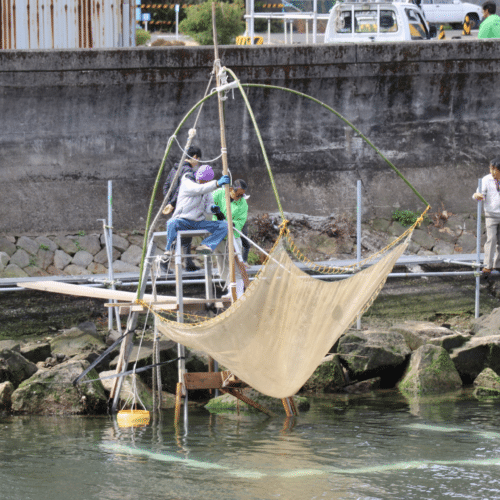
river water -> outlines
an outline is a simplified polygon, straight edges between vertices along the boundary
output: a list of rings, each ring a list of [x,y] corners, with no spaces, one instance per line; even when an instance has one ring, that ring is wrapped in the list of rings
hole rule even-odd
[[[293,499],[500,499],[500,402],[476,401],[469,390],[445,397],[407,401],[395,389],[363,395],[335,395],[311,399],[311,409],[292,420],[255,415],[211,415],[202,408],[190,408],[188,424],[175,429],[172,412],[166,411],[146,428],[120,429],[113,417],[38,417],[0,416],[0,500],[69,500],[201,499],[206,500]]]

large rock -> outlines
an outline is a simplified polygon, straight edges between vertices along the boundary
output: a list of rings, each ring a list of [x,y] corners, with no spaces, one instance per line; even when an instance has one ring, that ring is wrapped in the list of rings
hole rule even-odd
[[[132,265],[120,260],[117,260],[113,262],[112,268],[114,272],[119,273],[124,272],[133,273],[137,273],[140,271],[139,267]]]
[[[468,233],[463,233],[457,240],[456,245],[457,249],[457,253],[467,254],[475,252],[477,247],[476,241],[476,237],[472,234]]]
[[[462,381],[447,351],[441,347],[430,345],[424,345],[413,352],[408,369],[398,386],[402,392],[416,396],[431,393],[439,393],[453,391],[460,389],[462,385]]]
[[[16,387],[23,381],[29,378],[37,371],[37,366],[24,358],[19,352],[7,349],[3,349],[0,353],[0,382],[10,381]]]
[[[371,331],[349,332],[339,339],[337,350],[343,363],[347,367],[350,378],[356,380],[364,380],[375,377],[381,376],[383,386],[392,385],[398,380],[406,365],[406,359],[411,353],[402,334],[395,332]]]
[[[261,411],[229,394],[224,395],[211,399],[204,407],[212,413],[232,413],[236,412],[249,413],[259,413]],[[278,414],[285,414],[284,406],[281,400],[264,395],[250,388],[247,388],[242,391],[244,395],[265,408],[266,409]],[[293,396],[294,403],[298,411],[308,410],[310,406],[308,399],[301,396]]]
[[[500,398],[500,376],[496,372],[489,368],[484,369],[474,381],[474,395],[477,397],[482,398],[484,397],[489,398],[493,397],[496,398]]]
[[[84,236],[80,236],[75,240],[76,244],[80,249],[85,251],[95,256],[101,249],[100,239],[98,235],[86,235]]]
[[[175,361],[178,356],[176,343],[169,340],[163,340],[159,342],[160,358],[161,362],[172,361],[161,366],[162,387],[171,393],[175,393],[178,380],[178,363]],[[139,351],[139,346],[134,345],[131,351],[129,369],[137,361],[138,368],[153,364],[153,341],[143,341]],[[188,372],[204,372],[208,370],[208,359],[204,353],[199,353],[196,351],[186,350],[186,368]],[[152,369],[141,373],[141,377],[145,381],[147,385],[152,386]],[[117,355],[110,363],[110,369],[116,368],[118,357]],[[201,397],[207,393],[203,391],[196,391],[195,397]]]
[[[374,390],[380,388],[381,384],[381,380],[379,376],[371,379],[365,380],[351,384],[347,385],[343,388],[343,392],[353,394],[366,393]]]
[[[0,351],[7,349],[15,351],[20,353],[21,351],[21,346],[20,342],[13,340],[2,340],[4,341],[0,341]]]
[[[116,234],[113,234],[112,239],[112,245],[114,249],[115,247],[118,251],[123,252],[129,247],[130,243],[124,238]],[[101,235],[100,240],[102,245],[104,246],[105,244],[105,239],[104,235]]]
[[[62,354],[66,355],[69,358],[87,351],[100,352],[106,348],[106,345],[100,337],[94,333],[85,329],[75,327],[54,338],[50,342],[51,350],[53,355]]]
[[[36,255],[39,249],[40,245],[39,243],[38,243],[34,240],[28,237],[24,236],[21,236],[17,241],[17,247],[24,250],[29,254],[32,255]]]
[[[451,357],[461,377],[464,384],[472,384],[478,375],[486,368],[490,368],[500,374],[500,335],[494,335],[486,337],[474,337],[462,347],[452,350]]]
[[[72,255],[76,253],[79,249],[73,240],[70,239],[66,237],[56,236],[58,237],[54,238],[54,243],[59,247],[66,253]]]
[[[21,269],[18,265],[11,263],[9,263],[3,270],[0,274],[0,278],[16,278],[29,277],[29,275]]]
[[[35,257],[31,255],[23,249],[18,249],[15,254],[11,255],[10,264],[16,265],[22,269],[35,262]]]
[[[500,308],[496,308],[488,315],[483,316],[473,321],[472,326],[472,331],[476,337],[484,337],[494,335],[500,335]]]
[[[11,406],[11,397],[14,390],[14,385],[9,381],[5,381],[7,382],[0,383],[0,410],[9,410]]]
[[[130,409],[133,402],[130,396],[133,392],[133,381],[135,376],[135,381],[138,395],[141,400],[136,402],[140,408],[140,401],[150,412],[153,408],[153,395],[151,390],[142,380],[137,374],[135,375],[127,375],[124,379],[120,396],[120,408]],[[110,378],[106,379],[107,376],[114,376],[116,372],[112,370],[110,371],[104,371],[99,373],[99,376],[106,392],[110,392],[113,384],[114,378]],[[175,407],[175,395],[162,391],[162,409],[169,409]]]
[[[73,386],[73,380],[77,377],[89,366],[88,362],[80,360],[69,360],[49,370],[42,370],[29,379],[22,383],[12,395],[12,410],[19,413],[32,414],[101,414],[107,412],[107,399],[102,384],[96,371],[92,369],[87,376],[87,380],[95,380],[90,383],[80,383],[77,387]]]
[[[73,264],[82,267],[86,267],[90,265],[91,262],[93,262],[93,255],[89,252],[85,250],[80,250],[73,256],[72,263]]]
[[[72,257],[67,253],[62,250],[56,250],[54,256],[54,265],[56,268],[61,270],[68,266],[71,261],[72,261]]]
[[[30,342],[25,344],[21,347],[21,354],[28,360],[35,364],[46,359],[51,356],[51,348],[49,342],[39,342],[41,343],[34,342]]]
[[[1,252],[0,250],[0,270],[1,270],[7,266],[7,265],[10,260],[10,255],[5,252]]]
[[[64,272],[68,275],[76,276],[85,275],[89,272],[87,270],[85,267],[79,266],[75,264],[71,264],[64,268]]]
[[[55,254],[54,251],[42,249],[40,249],[37,254],[36,259],[37,265],[41,268],[46,270],[48,267],[54,263],[54,258]]]
[[[46,236],[38,236],[35,240],[38,244],[40,249],[52,252],[55,252],[58,248],[58,247],[51,239]]]
[[[424,230],[420,229],[415,229],[412,235],[412,239],[415,243],[424,248],[431,251],[436,243],[436,240]]]
[[[324,358],[321,364],[317,367],[315,371],[302,388],[303,391],[328,392],[332,392],[337,391],[343,387],[346,383],[342,366],[341,366],[339,354],[330,354]]]
[[[104,248],[94,256],[94,262],[98,264],[106,265],[107,267],[108,263],[108,259],[107,252],[106,248]],[[121,254],[119,251],[114,248],[113,247],[112,258],[112,262],[113,262],[119,258]]]
[[[429,343],[433,343],[441,346],[448,350],[464,344],[470,337],[459,334],[447,328],[435,325],[434,323],[422,321],[407,321],[403,323],[393,325],[389,331],[400,333],[404,338],[409,348],[413,351],[425,344]]]
[[[8,238],[1,236],[0,237],[0,252],[4,252],[11,256],[16,252],[17,248],[15,244],[11,242]]]
[[[107,274],[108,271],[106,267],[101,264],[94,262],[92,262],[87,268],[88,273],[93,274]]]
[[[140,263],[142,258],[142,248],[135,245],[131,245],[121,256],[121,260],[126,263],[137,267]]]

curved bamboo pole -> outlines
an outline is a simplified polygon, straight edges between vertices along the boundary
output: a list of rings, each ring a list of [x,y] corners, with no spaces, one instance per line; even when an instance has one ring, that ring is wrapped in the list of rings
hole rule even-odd
[[[414,193],[426,206],[431,207],[423,197],[382,152],[346,118],[328,105],[309,95],[288,88],[263,84],[242,84],[237,78],[235,74],[231,69],[224,68],[234,79],[237,83],[239,89],[244,100],[254,126],[271,182],[280,213],[284,220],[283,211],[265,147],[254,114],[243,87],[265,88],[285,91],[308,99],[318,104],[334,114],[356,132],[396,173],[408,186]],[[171,148],[171,140],[166,150],[157,175],[151,198],[146,224],[146,231],[140,268],[139,285],[139,291],[143,276],[145,254],[151,233],[161,212],[157,216],[153,224],[151,224],[151,218],[154,202],[161,178],[166,160]],[[202,99],[192,107],[179,124],[173,135],[177,135],[180,130],[192,113],[208,99],[214,96],[217,92],[213,92]]]
[[[247,99],[246,95],[243,90],[243,87],[253,87],[273,89],[285,91],[311,100],[333,113],[356,132],[397,174],[408,186],[414,193],[425,205],[430,207],[430,205],[423,197],[403,175],[387,157],[363,134],[346,118],[328,105],[311,96],[288,88],[263,84],[241,84],[234,73],[230,69],[226,69],[233,77],[237,82],[244,99],[247,104],[247,109],[248,109],[255,127],[257,127],[254,116]],[[261,141],[260,133],[258,134],[259,142]],[[268,165],[267,160],[267,155],[265,155],[266,162],[266,166]],[[263,148],[263,142],[260,147]],[[273,182],[273,190],[275,186]]]

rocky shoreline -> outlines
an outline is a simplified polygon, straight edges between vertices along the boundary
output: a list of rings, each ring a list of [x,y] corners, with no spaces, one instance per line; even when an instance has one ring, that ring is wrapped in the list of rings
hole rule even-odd
[[[322,393],[359,393],[388,388],[396,388],[409,399],[458,391],[473,385],[475,398],[500,398],[500,307],[489,315],[475,321],[471,332],[459,332],[427,322],[407,321],[382,329],[349,330],[339,340],[297,395],[297,406],[307,410],[307,395]],[[73,381],[103,352],[114,337],[106,337],[98,333],[94,323],[85,322],[46,341],[24,342],[9,340],[0,341],[0,411],[18,414],[57,415],[78,414],[91,415],[107,413],[112,380],[104,378],[114,374],[118,351],[113,352],[111,361],[106,360],[93,369],[80,384],[74,386]],[[173,361],[161,368],[163,409],[174,407],[175,386],[177,381],[176,346],[171,340],[160,341],[160,361]],[[152,410],[151,371],[139,374],[127,375],[119,408],[126,408],[138,401],[147,409]],[[138,368],[152,364],[152,342],[149,333],[140,351],[135,346],[131,359],[136,360]],[[188,350],[186,365],[189,372],[208,371],[208,359],[203,353]],[[237,406],[232,398],[225,395],[208,402],[209,411],[237,411]],[[243,389],[264,406],[276,409],[276,402],[250,389]],[[195,398],[204,404],[209,398],[208,391],[196,391]],[[136,388],[137,398],[131,397],[133,384]],[[242,411],[253,411],[241,402]]]
[[[478,320],[471,319],[472,307],[465,314],[468,320],[455,324],[444,321],[404,321],[405,316],[396,313],[390,322],[375,325],[364,317],[362,330],[351,329],[336,343],[301,391],[303,395],[314,393],[353,393],[395,387],[409,398],[454,391],[473,385],[475,397],[500,397],[500,309],[493,309],[498,302],[497,284],[493,281],[482,286],[489,297],[487,312]],[[22,414],[97,414],[107,412],[111,379],[99,379],[113,373],[117,353],[90,372],[87,378],[94,381],[73,387],[72,381],[112,342],[103,324],[87,321],[41,337],[16,333],[13,340],[0,340],[0,411]],[[99,272],[106,273],[102,234],[78,235],[25,235],[0,237],[0,255],[3,277],[21,277],[11,275],[12,271],[38,276]],[[341,217],[306,217],[300,214],[287,214],[294,239],[303,252],[315,260],[352,258],[356,242],[353,222]],[[408,252],[419,255],[469,253],[475,252],[475,218],[469,215],[458,216],[441,212],[431,215],[415,233]],[[363,253],[369,254],[383,247],[406,229],[396,221],[376,219],[363,225],[362,239]],[[113,238],[114,270],[136,267],[140,260],[142,235],[123,232]],[[272,214],[253,218],[251,232],[260,243],[271,242],[277,233],[277,218]],[[175,362],[162,367],[162,375],[164,408],[172,407],[177,373]],[[152,403],[150,371],[129,377],[127,383],[131,385],[133,376],[143,404],[150,409]],[[190,352],[187,362],[189,371],[207,371],[207,360],[203,353]],[[172,342],[161,341],[161,361],[173,360],[178,356]],[[225,396],[223,401],[210,402],[215,411],[233,411],[235,405]],[[138,367],[152,364],[151,349],[146,349],[138,357]],[[207,400],[209,395],[200,391],[197,395],[201,402]],[[152,331],[148,328],[146,343],[152,344]],[[421,278],[415,288],[426,287],[426,280]],[[457,280],[454,286],[464,288],[464,284]],[[264,398],[261,402],[264,406],[272,403]]]

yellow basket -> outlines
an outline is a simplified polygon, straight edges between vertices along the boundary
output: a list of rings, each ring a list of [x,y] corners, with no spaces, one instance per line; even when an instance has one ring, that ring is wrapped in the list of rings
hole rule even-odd
[[[149,424],[150,420],[150,412],[145,410],[122,410],[117,413],[117,420],[119,427],[134,427],[145,426]]]

